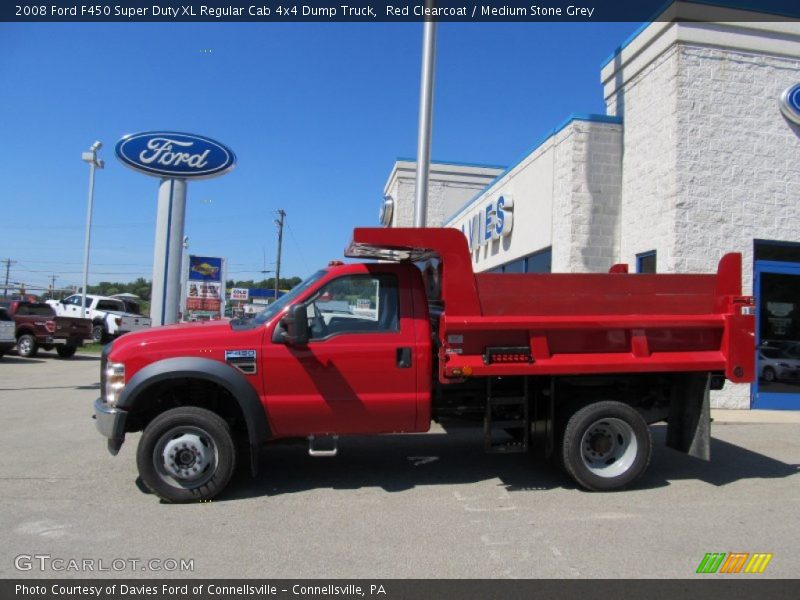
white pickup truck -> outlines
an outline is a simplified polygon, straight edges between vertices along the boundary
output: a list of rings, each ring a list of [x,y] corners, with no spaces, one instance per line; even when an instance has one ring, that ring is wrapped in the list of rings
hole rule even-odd
[[[93,341],[104,343],[125,333],[145,329],[151,326],[151,319],[141,315],[139,311],[138,298],[130,294],[124,294],[109,297],[86,294],[86,300],[87,308],[84,317],[91,319],[93,323],[92,336]],[[55,309],[57,316],[68,316],[81,317],[82,294],[74,294],[62,300],[50,300],[46,301]]]

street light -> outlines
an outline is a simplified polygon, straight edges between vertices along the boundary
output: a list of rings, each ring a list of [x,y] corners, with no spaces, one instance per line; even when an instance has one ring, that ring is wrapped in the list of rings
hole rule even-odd
[[[89,175],[88,202],[85,232],[84,257],[83,279],[82,298],[81,302],[82,310],[82,316],[86,318],[86,296],[88,281],[89,252],[90,244],[94,189],[95,168],[104,168],[104,161],[97,157],[97,152],[102,146],[102,142],[96,140],[91,146],[88,152],[83,152],[81,157],[83,161],[88,163],[90,168]]]

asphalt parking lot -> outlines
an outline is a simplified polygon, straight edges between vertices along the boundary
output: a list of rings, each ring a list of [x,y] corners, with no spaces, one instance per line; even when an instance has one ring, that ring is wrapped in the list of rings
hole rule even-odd
[[[800,534],[797,508],[800,504],[800,425],[795,418],[762,416],[760,423],[718,419],[713,428],[712,463],[705,463],[663,447],[663,427],[653,428],[657,445],[649,472],[634,491],[594,495],[578,490],[557,469],[519,455],[484,455],[478,430],[342,440],[338,458],[310,458],[301,443],[277,445],[264,450],[264,469],[255,481],[241,473],[223,495],[210,503],[168,506],[136,486],[135,449],[138,436],[129,436],[118,457],[110,456],[90,417],[99,386],[99,358],[80,354],[68,361],[46,352],[33,361],[7,356],[0,361],[0,404],[3,416],[0,440],[0,520],[4,541],[0,550],[0,577],[131,577],[388,578],[693,577],[706,552],[766,552],[774,555],[764,574],[745,577],[795,577]],[[19,555],[101,561],[107,567],[115,560],[193,560],[191,572],[146,571],[138,566],[104,573],[41,570],[34,558],[30,570],[18,571]]]

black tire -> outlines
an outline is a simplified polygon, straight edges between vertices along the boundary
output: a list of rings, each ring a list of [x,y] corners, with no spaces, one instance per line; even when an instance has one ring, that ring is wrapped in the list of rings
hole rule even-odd
[[[777,375],[775,370],[771,367],[765,367],[763,371],[763,377],[764,381],[772,383],[777,380]]]
[[[64,358],[71,358],[76,353],[77,347],[70,345],[60,345],[56,346],[56,350],[59,357]]]
[[[611,491],[625,488],[639,478],[648,467],[652,452],[652,443],[649,427],[641,415],[629,405],[615,401],[602,401],[580,408],[569,418],[562,439],[562,457],[563,466],[576,483],[588,490],[595,491]]]
[[[38,345],[34,336],[30,334],[22,334],[17,340],[17,352],[20,357],[28,358],[32,358],[36,356],[38,352]]]
[[[98,323],[93,325],[92,330],[92,341],[96,343],[101,343],[105,344],[108,339],[108,335],[106,331],[105,327],[102,323]]]
[[[236,466],[236,449],[229,425],[218,415],[208,410],[196,407],[182,407],[169,410],[156,417],[144,430],[137,449],[137,464],[140,477],[147,487],[165,501],[179,503],[211,499],[221,492],[229,482]],[[171,464],[167,465],[167,456],[172,456]]]

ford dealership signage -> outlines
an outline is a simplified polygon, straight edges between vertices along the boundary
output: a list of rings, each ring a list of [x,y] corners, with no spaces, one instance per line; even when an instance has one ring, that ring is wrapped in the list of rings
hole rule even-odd
[[[785,117],[793,122],[800,125],[800,84],[795,84],[784,91],[781,97],[781,110]]]
[[[473,214],[460,228],[468,240],[469,249],[473,251],[493,241],[509,235],[513,228],[513,199],[509,194],[504,194],[482,206],[477,213]]]
[[[165,131],[154,131],[127,135],[116,144],[116,154],[121,162],[133,169],[149,175],[163,178],[186,179],[208,178],[224,174],[235,166],[235,154],[224,145],[210,138],[193,134]]]

